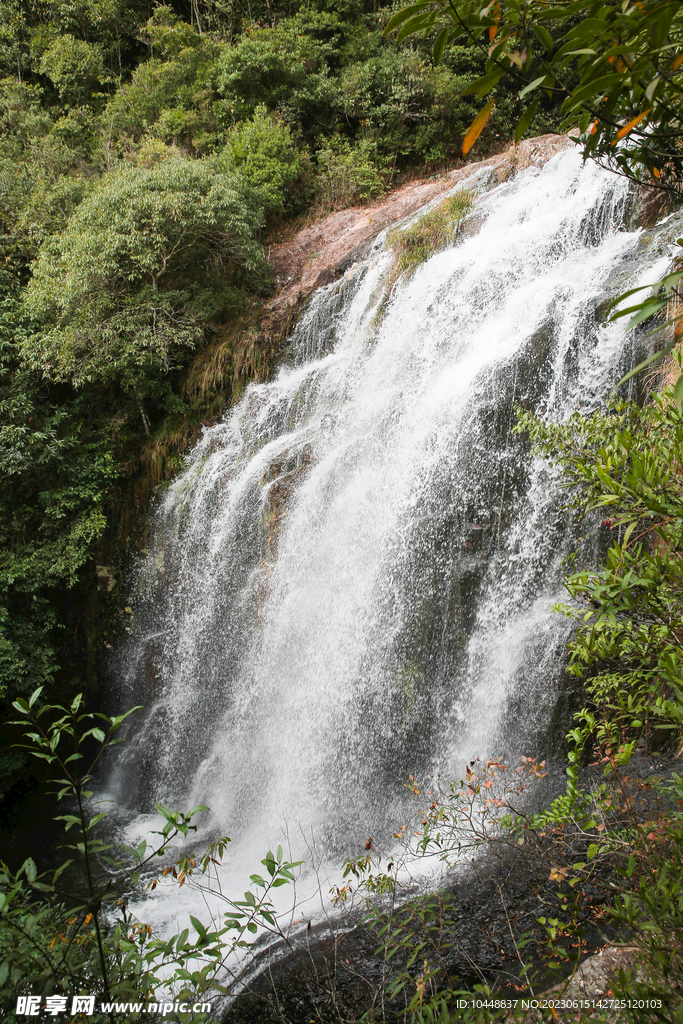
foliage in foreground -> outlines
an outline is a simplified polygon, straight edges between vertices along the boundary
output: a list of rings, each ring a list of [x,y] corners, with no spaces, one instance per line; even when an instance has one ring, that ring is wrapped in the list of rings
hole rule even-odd
[[[44,1013],[47,997],[70,1015],[73,996],[95,995],[95,1009],[89,1021],[182,1020],[206,1021],[212,1015],[201,1005],[228,991],[225,984],[231,956],[249,948],[258,929],[278,930],[271,894],[277,887],[293,882],[296,863],[286,861],[281,848],[262,859],[266,878],[255,874],[243,900],[232,900],[211,883],[212,864],[219,866],[230,838],[217,839],[200,859],[188,854],[168,863],[175,840],[185,840],[197,828],[192,819],[207,808],[199,806],[184,814],[156,806],[163,825],[135,848],[123,846],[119,860],[111,843],[102,838],[101,823],[108,814],[93,797],[93,772],[105,751],[119,742],[119,730],[131,711],[116,717],[85,712],[82,694],[67,706],[41,704],[39,689],[27,700],[20,698],[13,705],[22,718],[15,723],[25,729],[25,744],[31,755],[46,762],[59,775],[52,780],[65,812],[55,819],[64,823],[69,857],[47,875],[39,876],[33,859],[28,858],[16,873],[0,862],[0,997],[4,1018],[13,1021],[19,996],[37,996]],[[165,939],[154,935],[150,926],[136,918],[131,899],[144,881],[149,890],[170,874],[181,885],[194,885],[228,906],[207,925],[190,915],[191,926]],[[100,1009],[103,1004],[139,1003],[139,1010]],[[159,857],[165,865],[158,880],[152,876]],[[187,1004],[187,1011],[172,1009],[176,1002]]]
[[[635,181],[653,182],[679,196],[683,167],[681,144],[681,47],[683,43],[683,11],[677,0],[654,4],[610,1],[604,3],[582,0],[573,3],[513,0],[504,5],[476,0],[420,0],[391,17],[385,31],[398,30],[398,42],[421,31],[435,37],[433,53],[439,61],[449,45],[464,41],[477,44],[486,55],[485,74],[467,90],[482,98],[491,94],[478,128],[480,132],[494,107],[496,94],[502,83],[514,82],[525,108],[515,131],[518,138],[524,134],[543,94],[561,99],[564,118],[561,128],[568,131],[578,123],[584,157],[602,158]],[[629,146],[616,145],[628,136]]]

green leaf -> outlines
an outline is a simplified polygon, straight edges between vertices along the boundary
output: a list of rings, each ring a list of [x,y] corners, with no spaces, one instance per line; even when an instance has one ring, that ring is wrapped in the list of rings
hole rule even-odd
[[[523,113],[519,120],[515,130],[515,144],[519,143],[519,142],[529,127],[537,111],[539,103],[537,98]]]
[[[661,310],[665,308],[668,304],[668,299],[654,299],[646,300],[628,323],[627,330],[631,330],[642,322]]]
[[[643,361],[627,374],[617,383],[616,388],[620,387],[631,379],[648,366],[663,359],[676,345],[678,341],[674,340],[660,350]]]
[[[58,879],[63,872],[67,867],[73,863],[73,859],[69,859],[64,862],[57,868],[53,874],[53,884],[55,884]]]
[[[447,27],[440,32],[434,44],[433,51],[433,59],[436,64],[440,63],[449,35],[450,29]]]
[[[481,98],[495,86],[505,74],[505,70],[497,69],[492,72],[481,77],[461,91],[460,95],[464,96],[472,94],[476,94]]]
[[[383,34],[387,35],[400,25],[401,25],[415,14],[429,5],[429,0],[417,0],[419,1],[399,11],[393,15],[383,30]]]
[[[81,819],[77,816],[68,814],[64,815],[55,816],[54,819],[56,821],[64,821],[66,824],[66,832],[74,825],[81,826]]]
[[[93,728],[84,732],[81,737],[81,742],[89,736],[93,736],[99,743],[104,743],[106,739],[105,733],[98,727],[93,727]]]
[[[408,36],[413,35],[425,28],[429,25],[431,18],[430,12],[427,11],[416,16],[403,25],[398,31],[396,39],[397,43],[403,42]]]
[[[679,412],[683,412],[683,374],[680,374],[674,386],[673,395],[675,401]]]
[[[18,873],[24,872],[29,882],[34,882],[37,877],[37,868],[35,863],[32,858],[28,857],[24,862]]]
[[[658,296],[661,292],[668,294],[683,278],[683,271],[677,271],[666,275],[657,282],[653,284],[645,284],[629,290],[621,294],[610,303],[610,310],[621,304],[627,298],[639,292],[646,291],[652,291],[654,296]],[[626,309],[613,314],[611,319],[615,320],[628,314],[632,309]]]
[[[626,84],[626,81],[622,75],[618,74],[609,74],[598,79],[584,84],[573,90],[571,94],[570,100],[566,101],[568,104],[568,109],[575,109],[579,104],[585,100],[591,100],[594,96],[609,92],[612,87]]]
[[[647,100],[651,103],[653,99],[655,92],[661,80],[661,76],[657,76],[649,83],[645,91],[645,95]]]
[[[546,80],[547,76],[544,74],[533,81],[526,86],[521,90],[519,94],[519,98],[522,99],[526,95],[535,89],[539,86]]]
[[[553,41],[549,32],[541,24],[534,24],[533,29],[537,37],[544,46],[548,53],[552,53],[553,47]]]
[[[87,826],[88,830],[95,826],[97,823],[109,815],[109,812],[100,812],[91,818]]]

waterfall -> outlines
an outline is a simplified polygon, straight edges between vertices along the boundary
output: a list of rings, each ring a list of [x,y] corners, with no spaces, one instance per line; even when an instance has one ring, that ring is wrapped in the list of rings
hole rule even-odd
[[[132,632],[114,661],[122,703],[146,706],[114,769],[111,787],[119,803],[144,816],[157,801],[180,809],[202,802],[212,807],[212,831],[227,832],[256,858],[279,839],[284,826],[311,834],[334,862],[361,849],[366,836],[388,836],[405,819],[407,774],[458,773],[468,757],[546,753],[549,724],[561,695],[568,624],[551,606],[562,597],[562,561],[575,540],[553,469],[531,456],[525,439],[511,435],[516,403],[556,419],[597,406],[635,358],[622,324],[605,323],[606,298],[640,281],[655,280],[663,262],[653,235],[629,229],[629,184],[566,150],[540,169],[532,167],[497,185],[481,170],[459,186],[477,191],[476,203],[452,244],[391,286],[393,251],[381,235],[369,257],[311,298],[272,382],[250,385],[239,404],[202,435],[182,473],[156,501],[150,546],[140,559],[131,593]]]

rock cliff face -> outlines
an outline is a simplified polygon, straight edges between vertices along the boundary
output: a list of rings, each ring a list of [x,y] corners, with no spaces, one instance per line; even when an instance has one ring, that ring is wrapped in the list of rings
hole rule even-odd
[[[292,240],[273,247],[269,255],[278,291],[265,307],[261,325],[263,330],[276,329],[319,286],[328,284],[343,274],[352,263],[365,257],[379,232],[400,222],[480,168],[489,168],[495,173],[494,184],[507,179],[518,170],[532,165],[540,167],[558,152],[572,144],[568,136],[546,135],[524,141],[519,145],[479,163],[472,162],[438,177],[410,182],[371,204],[336,212],[299,231]]]

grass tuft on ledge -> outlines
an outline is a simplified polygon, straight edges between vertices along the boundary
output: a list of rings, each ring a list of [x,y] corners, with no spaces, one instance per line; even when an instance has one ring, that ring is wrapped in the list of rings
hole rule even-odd
[[[396,252],[396,269],[399,274],[413,269],[427,260],[434,254],[448,245],[459,225],[473,206],[474,196],[472,192],[462,189],[431,210],[407,229],[397,229],[389,235],[388,244]]]

